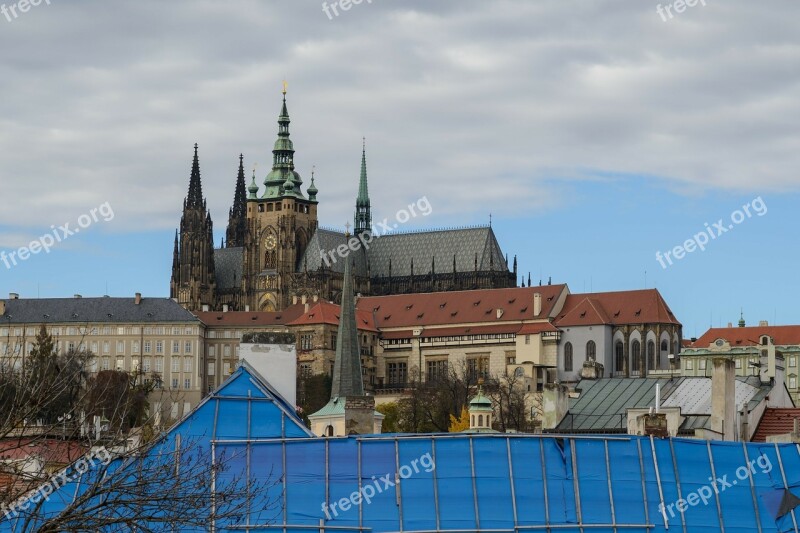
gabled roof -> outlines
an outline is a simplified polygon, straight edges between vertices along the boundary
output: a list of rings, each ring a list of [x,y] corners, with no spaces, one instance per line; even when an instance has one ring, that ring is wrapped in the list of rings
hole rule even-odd
[[[752,442],[766,442],[767,437],[787,434],[793,432],[794,421],[800,418],[800,408],[767,408],[762,417],[752,438]]]
[[[340,306],[336,304],[326,301],[319,301],[310,307],[308,311],[304,311],[303,307],[299,308],[303,312],[294,319],[287,323],[286,325],[297,326],[327,324],[339,326],[340,316]],[[357,328],[360,330],[376,332],[378,331],[374,324],[372,313],[362,310],[356,310],[356,316]]]
[[[285,326],[297,318],[304,309],[303,305],[294,305],[281,312],[253,312],[249,311],[209,312],[196,312],[195,314],[199,320],[208,326],[226,326],[237,327],[260,326]]]
[[[170,298],[142,298],[138,305],[134,298],[102,297],[100,298],[55,298],[33,299],[7,299],[3,323],[18,324],[48,324],[71,323],[79,324],[94,323],[118,323],[122,322],[135,323],[176,322],[197,322],[197,318]]]
[[[565,303],[555,322],[559,327],[565,327],[587,325],[612,325],[652,323],[681,325],[676,318],[657,289],[645,289],[641,290],[578,294],[570,294],[567,298]]]
[[[369,297],[360,298],[357,308],[374,313],[376,325],[381,329],[399,327],[483,323],[496,323],[538,320],[545,321],[552,315],[561,295],[568,290],[566,284],[531,287],[472,290]],[[538,316],[534,315],[534,297],[537,293],[541,295],[542,310]],[[501,318],[497,317],[497,310],[502,310]]]
[[[721,328],[711,328],[693,343],[691,347],[700,349],[707,348],[718,339],[723,339],[730,343],[732,347],[743,346],[755,346],[760,345],[760,340],[763,335],[768,335],[773,339],[772,343],[779,346],[800,345],[800,325],[785,325],[783,326],[760,326]]]

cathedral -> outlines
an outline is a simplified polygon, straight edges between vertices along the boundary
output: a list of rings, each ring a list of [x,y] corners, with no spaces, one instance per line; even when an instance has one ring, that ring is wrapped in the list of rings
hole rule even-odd
[[[289,130],[290,121],[284,89],[271,170],[259,187],[254,174],[250,185],[246,186],[243,156],[240,156],[234,199],[223,245],[215,249],[212,220],[202,190],[198,149],[195,144],[188,194],[184,201],[180,227],[175,236],[170,296],[190,311],[219,310],[280,311],[297,301],[317,300],[340,301],[345,260],[329,261],[330,253],[349,241],[345,233],[318,227],[318,191],[312,174],[310,185],[303,192],[303,180],[295,168],[295,153]],[[368,249],[361,247],[349,253],[356,291],[364,296],[513,287],[517,285],[517,266],[515,257],[512,272],[490,226],[388,234],[372,239]],[[373,231],[367,175],[366,152],[363,147],[354,221],[354,235],[363,237]]]

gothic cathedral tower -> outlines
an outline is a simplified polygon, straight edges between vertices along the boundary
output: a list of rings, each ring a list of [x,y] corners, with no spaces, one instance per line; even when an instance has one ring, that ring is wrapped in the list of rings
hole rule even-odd
[[[202,193],[197,144],[195,144],[189,191],[184,203],[179,232],[176,232],[170,288],[170,297],[175,299],[185,308],[191,310],[199,310],[205,305],[214,306],[215,294],[215,276],[213,234],[213,224]]]
[[[305,197],[301,189],[302,177],[295,171],[293,143],[290,138],[289,128],[290,120],[286,103],[286,90],[284,86],[282,107],[278,121],[278,137],[273,148],[273,166],[263,183],[266,188],[260,196],[254,173],[252,182],[248,189],[243,283],[246,296],[245,300],[252,311],[279,311],[290,305],[290,290],[294,274],[310,240],[317,228],[317,191],[313,179]]]

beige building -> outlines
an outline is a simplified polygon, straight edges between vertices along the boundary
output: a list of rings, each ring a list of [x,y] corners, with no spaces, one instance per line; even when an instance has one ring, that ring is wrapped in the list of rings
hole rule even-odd
[[[14,365],[21,366],[33,347],[37,333],[43,324],[53,338],[59,352],[65,353],[71,350],[87,350],[95,355],[88,370],[92,375],[104,370],[119,370],[136,374],[146,381],[157,380],[158,386],[151,398],[151,412],[163,422],[180,417],[198,404],[202,396],[200,363],[204,360],[204,326],[199,320],[172,300],[161,298],[144,298],[138,293],[132,298],[82,298],[79,294],[73,298],[51,299],[20,299],[18,295],[12,293],[8,300],[0,300],[0,357]]]

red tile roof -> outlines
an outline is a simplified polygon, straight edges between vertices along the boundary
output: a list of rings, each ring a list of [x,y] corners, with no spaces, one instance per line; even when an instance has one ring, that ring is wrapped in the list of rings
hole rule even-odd
[[[608,324],[613,325],[648,323],[670,324],[681,325],[676,318],[657,289],[638,290],[580,294],[572,294],[568,296],[562,310],[554,322],[559,327]]]
[[[752,439],[753,442],[766,442],[766,437],[791,433],[793,430],[794,419],[800,418],[800,408],[767,408],[764,413],[758,425],[755,433]]]
[[[88,448],[82,444],[74,441],[44,438],[26,438],[19,438],[3,439],[0,443],[0,460],[22,460],[33,455],[40,457],[43,461],[49,464],[66,465],[75,461],[87,452]]]
[[[252,312],[240,311],[218,312],[198,312],[194,315],[207,326],[228,326],[235,327],[258,326],[282,326],[295,319],[303,312],[304,307],[299,304],[292,306],[281,312]]]
[[[693,348],[707,348],[720,338],[726,340],[733,346],[750,346],[759,345],[761,335],[767,335],[772,338],[775,345],[800,345],[800,325],[787,325],[785,326],[754,326],[741,328],[737,327],[725,328],[711,328],[693,343]]]
[[[320,301],[312,305],[308,311],[301,314],[295,319],[285,325],[297,326],[326,324],[339,326],[340,312],[340,306],[326,301]],[[372,314],[364,310],[356,309],[356,319],[358,330],[377,332],[377,328],[375,328]]]
[[[379,329],[401,327],[532,320],[537,319],[543,320],[552,315],[554,307],[562,294],[568,291],[566,285],[547,285],[549,286],[426,293],[370,297],[364,297],[358,300],[358,309],[374,313],[376,325]],[[542,310],[538,316],[534,316],[534,296],[537,292],[542,295]],[[503,310],[499,319],[497,315],[498,310]]]

